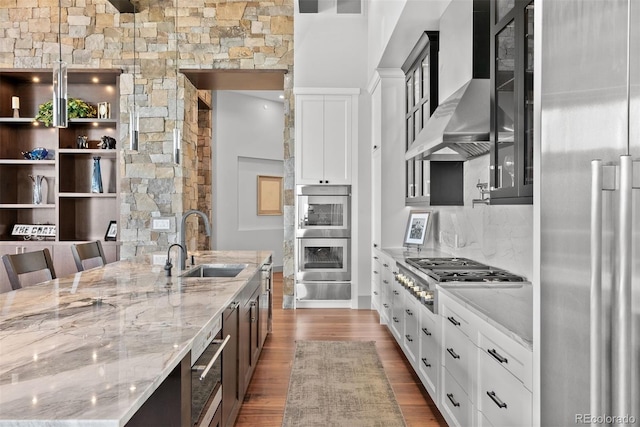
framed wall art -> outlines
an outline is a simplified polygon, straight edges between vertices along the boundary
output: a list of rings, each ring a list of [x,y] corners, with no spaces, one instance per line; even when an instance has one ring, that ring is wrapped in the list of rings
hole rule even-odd
[[[270,176],[258,175],[257,180],[257,215],[283,215],[283,178],[279,176]]]

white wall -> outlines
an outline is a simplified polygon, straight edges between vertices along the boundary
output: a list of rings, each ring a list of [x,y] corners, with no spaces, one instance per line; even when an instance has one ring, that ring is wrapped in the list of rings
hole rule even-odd
[[[282,266],[284,226],[282,216],[257,216],[257,175],[284,176],[283,163],[283,145],[284,114],[283,103],[262,99],[239,92],[227,91],[213,91],[213,154],[214,158],[213,181],[213,249],[221,249],[270,250],[274,252],[274,266]]]

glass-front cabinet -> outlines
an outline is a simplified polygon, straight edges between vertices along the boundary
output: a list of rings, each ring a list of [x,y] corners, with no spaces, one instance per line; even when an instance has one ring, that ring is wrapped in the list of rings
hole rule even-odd
[[[492,144],[491,159],[491,204],[523,204],[532,203],[533,189],[533,87],[534,0],[496,0],[492,2],[491,53],[493,59],[491,69],[491,140]]]
[[[406,101],[405,116],[406,142],[405,149],[409,147],[423,128],[438,105],[438,65],[439,33],[435,31],[426,31],[422,35],[401,68],[405,74],[406,85],[405,92]],[[406,161],[406,183],[405,194],[407,203],[427,202],[429,198],[429,162],[424,160],[414,158]]]

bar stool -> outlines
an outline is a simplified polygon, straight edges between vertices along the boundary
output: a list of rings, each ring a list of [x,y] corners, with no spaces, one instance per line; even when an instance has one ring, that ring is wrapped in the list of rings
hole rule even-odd
[[[2,258],[11,286],[13,290],[20,289],[25,285],[29,285],[56,278],[55,270],[49,250],[45,249],[32,252],[28,252],[19,254],[4,254]],[[20,276],[28,275],[21,280]],[[35,272],[40,272],[40,274],[35,274]]]
[[[100,240],[85,243],[73,244],[71,248],[78,272],[85,271],[86,269],[103,266],[107,263],[105,255]]]

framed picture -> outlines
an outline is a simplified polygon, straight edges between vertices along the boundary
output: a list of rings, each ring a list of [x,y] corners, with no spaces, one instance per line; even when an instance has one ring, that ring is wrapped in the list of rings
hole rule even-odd
[[[115,241],[117,236],[117,222],[113,220],[110,222],[106,232],[104,240],[107,241]]]
[[[110,117],[110,103],[106,102],[99,102],[97,110],[99,120],[100,119],[109,119]]]
[[[404,238],[404,245],[408,245],[412,244],[419,245],[423,245],[430,225],[432,211],[410,211]]]
[[[283,215],[283,178],[279,176],[268,176],[258,175],[257,180],[257,215]]]

